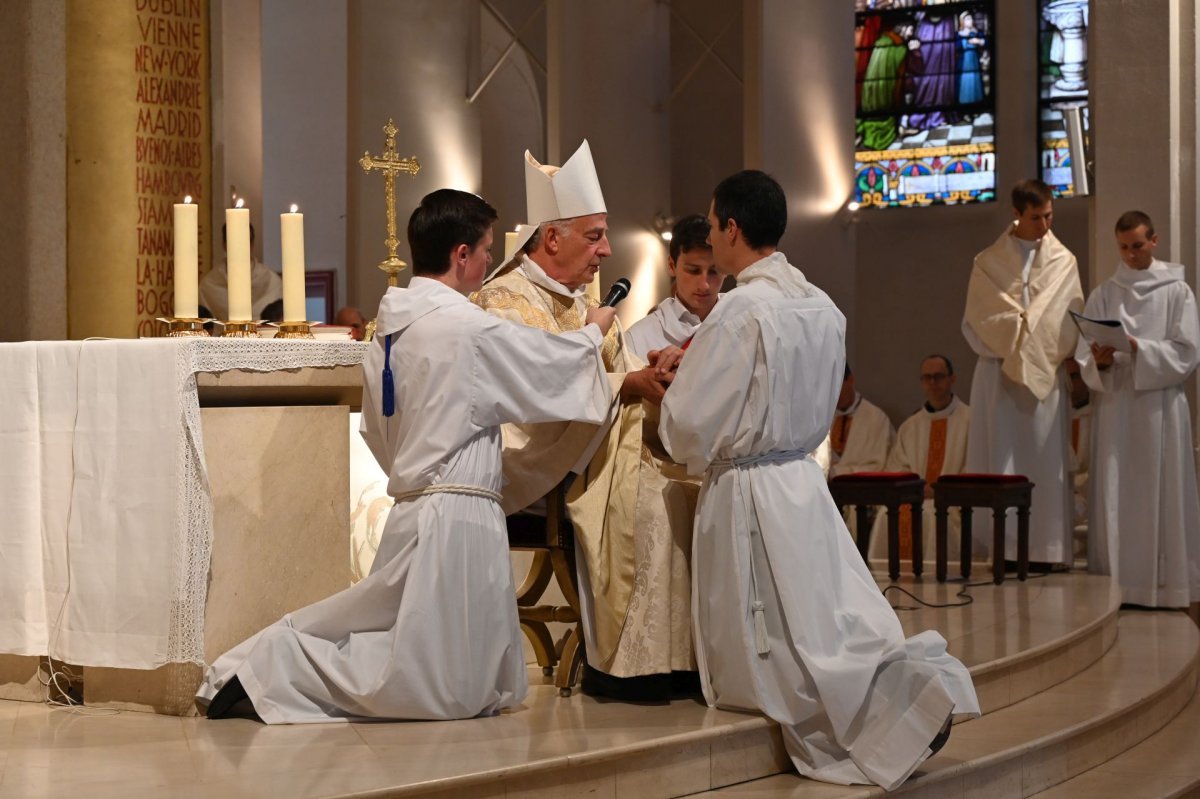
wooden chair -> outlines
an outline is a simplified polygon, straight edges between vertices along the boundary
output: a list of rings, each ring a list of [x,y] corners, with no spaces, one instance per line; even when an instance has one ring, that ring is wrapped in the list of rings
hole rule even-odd
[[[829,483],[830,492],[839,509],[852,504],[856,509],[857,545],[862,558],[867,562],[871,529],[869,509],[873,506],[884,506],[888,512],[888,561],[889,577],[894,581],[900,576],[900,544],[899,535],[901,506],[907,505],[911,508],[912,524],[912,567],[914,575],[920,577],[923,570],[923,551],[922,524],[925,481],[916,473],[896,472],[873,472],[843,475],[833,478]]]
[[[960,507],[961,525],[961,545],[960,568],[964,581],[970,578],[972,554],[972,507],[991,507],[993,514],[993,582],[1001,585],[1005,576],[1005,519],[1008,508],[1015,507],[1017,514],[1017,548],[1018,580],[1027,579],[1029,560],[1029,515],[1034,484],[1022,475],[990,474],[946,474],[933,484],[936,525],[936,578],[943,583],[947,577],[948,510],[952,507]]]
[[[517,590],[518,617],[522,629],[531,642],[539,665],[547,676],[555,673],[555,683],[561,696],[569,696],[580,677],[584,660],[578,586],[575,559],[573,526],[567,517],[565,499],[566,489],[565,482],[546,495],[546,515],[516,514],[506,517],[510,549],[534,552],[533,562],[527,575]],[[566,606],[543,603],[543,595],[554,577],[567,603]],[[574,625],[556,645],[547,626],[550,621]]]

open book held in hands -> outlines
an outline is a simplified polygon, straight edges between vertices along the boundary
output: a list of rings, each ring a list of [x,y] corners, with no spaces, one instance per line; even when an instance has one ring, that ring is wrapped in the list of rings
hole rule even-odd
[[[1127,333],[1119,320],[1097,320],[1086,317],[1073,311],[1069,311],[1071,317],[1083,337],[1088,341],[1103,347],[1110,347],[1116,351],[1128,353],[1132,352]]]

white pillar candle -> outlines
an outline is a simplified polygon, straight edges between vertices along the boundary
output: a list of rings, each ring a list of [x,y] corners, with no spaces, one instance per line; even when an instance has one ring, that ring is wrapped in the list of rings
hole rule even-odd
[[[229,306],[229,321],[240,322],[252,322],[250,228],[249,209],[241,207],[226,210],[227,283]]]
[[[183,203],[174,203],[174,314],[176,318],[192,319],[198,317],[198,206],[192,203],[189,195]]]
[[[281,214],[282,279],[283,283],[283,320],[286,324],[307,321],[305,291],[305,270],[303,214],[297,212],[297,206],[291,205],[291,212]]]
[[[504,262],[510,261],[516,251],[517,233],[511,231],[505,233],[504,250]]]

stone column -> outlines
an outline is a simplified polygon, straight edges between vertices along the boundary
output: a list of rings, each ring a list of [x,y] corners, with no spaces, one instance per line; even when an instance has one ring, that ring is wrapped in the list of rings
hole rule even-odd
[[[781,183],[789,201],[788,229],[780,246],[793,263],[831,296],[849,319],[848,352],[853,361],[855,334],[855,244],[853,227],[844,206],[852,194],[854,153],[854,8],[852,3],[823,4],[819,13],[810,4],[784,0],[748,0],[745,5],[745,165],[765,170]]]
[[[1092,53],[1097,69],[1092,70],[1092,114],[1095,146],[1095,209],[1090,286],[1095,286],[1114,273],[1118,260],[1112,228],[1121,212],[1136,208],[1151,215],[1160,238],[1158,258],[1185,263],[1194,278],[1196,263],[1196,189],[1195,0],[1132,0],[1118,4],[1096,3],[1091,17]]]
[[[467,103],[470,31],[478,25],[479,4],[465,0],[410,0],[401,4],[384,0],[352,0],[348,7],[348,33],[347,218],[347,280],[350,303],[361,307],[368,318],[372,316],[386,287],[386,276],[376,265],[387,257],[383,179],[377,173],[366,176],[356,162],[365,152],[379,153],[386,143],[382,128],[392,117],[399,129],[396,140],[400,156],[415,155],[423,166],[416,177],[401,175],[396,178],[396,208],[400,258],[412,264],[405,229],[410,214],[425,194],[442,187],[479,193],[481,181],[480,151],[483,132],[477,107]],[[400,274],[400,285],[408,285],[411,267]]]
[[[5,155],[5,178],[0,183],[0,307],[0,341],[65,338],[67,334],[66,182],[66,49],[67,29],[66,0],[14,0],[0,4],[0,52],[5,53],[5,68],[0,71],[0,106],[6,110],[0,117],[0,149]]]
[[[665,292],[666,249],[652,227],[656,214],[668,212],[670,200],[670,131],[664,104],[669,91],[669,10],[656,0],[616,0],[602,4],[552,0],[548,6],[549,70],[547,113],[549,162],[557,164],[570,157],[585,137],[589,141],[606,201],[613,256],[603,263],[596,284],[601,295],[620,277],[628,277],[633,285],[629,296],[620,306],[620,316],[626,325],[643,317]]]
[[[94,336],[127,337],[155,335],[160,326],[153,320],[173,313],[173,205],[189,194],[200,207],[200,271],[208,264],[209,242],[206,210],[210,205],[209,10],[207,0],[114,4],[105,0],[69,0],[67,7],[67,229],[69,334],[73,339]]]

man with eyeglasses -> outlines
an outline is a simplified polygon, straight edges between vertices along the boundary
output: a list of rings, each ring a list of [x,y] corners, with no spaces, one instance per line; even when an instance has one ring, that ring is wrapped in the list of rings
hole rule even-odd
[[[923,551],[931,555],[935,550],[935,524],[932,485],[943,474],[961,473],[965,466],[970,415],[969,406],[954,395],[955,377],[953,365],[949,358],[940,354],[931,354],[921,362],[919,380],[926,400],[921,408],[901,424],[886,464],[886,471],[911,472],[922,476],[927,484],[923,515]],[[872,558],[884,559],[887,554],[886,511],[880,514],[873,529],[870,554]],[[912,556],[912,525],[909,509],[904,507],[900,519],[900,556],[902,560]],[[949,556],[952,561],[959,557],[959,518],[957,509],[952,509],[950,516]]]

